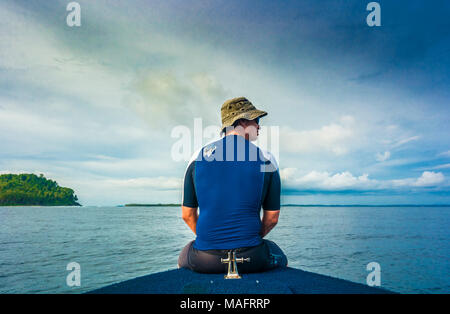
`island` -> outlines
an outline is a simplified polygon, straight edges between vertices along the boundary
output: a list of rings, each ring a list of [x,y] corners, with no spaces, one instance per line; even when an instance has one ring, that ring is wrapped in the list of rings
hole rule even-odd
[[[38,176],[34,174],[2,174],[0,177],[0,206],[28,206],[32,205],[49,206],[82,206],[77,202],[78,198],[74,193],[73,189],[59,186],[57,182],[46,178],[41,174]]]

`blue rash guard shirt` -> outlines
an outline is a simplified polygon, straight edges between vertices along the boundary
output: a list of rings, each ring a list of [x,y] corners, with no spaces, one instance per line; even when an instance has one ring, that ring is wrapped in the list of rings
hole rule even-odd
[[[241,136],[235,135],[228,135],[219,140],[205,146],[195,153],[189,163],[185,174],[182,201],[183,206],[195,208],[199,206],[199,215],[196,227],[197,236],[193,247],[199,250],[230,249],[260,245],[262,241],[260,234],[261,226],[260,209],[269,210],[280,210],[280,192],[281,188],[278,167],[275,160],[271,154],[264,151]]]

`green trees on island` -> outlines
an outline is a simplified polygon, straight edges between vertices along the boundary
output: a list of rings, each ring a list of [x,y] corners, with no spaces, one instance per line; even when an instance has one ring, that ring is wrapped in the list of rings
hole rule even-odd
[[[46,206],[51,205],[58,205],[62,206],[73,205],[80,206],[78,199],[73,190],[69,188],[59,186],[57,182],[45,178],[42,174],[38,176],[34,174],[4,174],[0,176],[0,206],[17,205],[42,205]]]

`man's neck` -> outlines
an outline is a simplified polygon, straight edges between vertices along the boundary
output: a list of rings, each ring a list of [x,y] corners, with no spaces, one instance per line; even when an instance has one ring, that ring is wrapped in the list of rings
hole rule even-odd
[[[244,139],[248,140],[248,134],[242,134],[236,131],[237,130],[232,130],[225,134],[225,136],[232,135],[237,135],[243,137]]]
[[[225,136],[232,135],[236,135],[243,136],[243,135],[234,130],[230,131],[229,132],[225,134]]]

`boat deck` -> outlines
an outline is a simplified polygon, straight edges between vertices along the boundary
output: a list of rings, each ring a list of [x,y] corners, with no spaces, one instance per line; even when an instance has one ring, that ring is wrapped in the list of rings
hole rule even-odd
[[[111,285],[88,292],[96,294],[383,294],[392,292],[382,289],[314,273],[288,267],[283,269],[277,269],[262,273],[241,274],[242,279],[224,279],[224,274],[201,274],[185,269],[176,269],[144,276]]]

